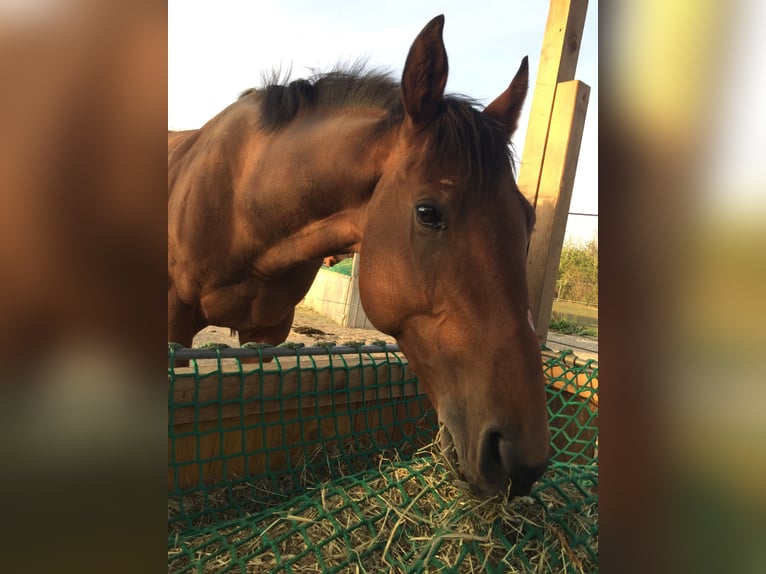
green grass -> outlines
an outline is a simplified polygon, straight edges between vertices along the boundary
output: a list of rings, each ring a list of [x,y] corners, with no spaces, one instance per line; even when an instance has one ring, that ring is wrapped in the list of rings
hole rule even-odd
[[[572,335],[581,335],[597,337],[598,333],[597,329],[582,326],[571,322],[565,318],[558,317],[554,314],[549,325],[549,329],[563,334]]]
[[[553,311],[549,327],[551,329],[564,334],[568,334],[592,336],[598,337],[598,308],[593,306],[567,301],[556,300],[553,304]]]

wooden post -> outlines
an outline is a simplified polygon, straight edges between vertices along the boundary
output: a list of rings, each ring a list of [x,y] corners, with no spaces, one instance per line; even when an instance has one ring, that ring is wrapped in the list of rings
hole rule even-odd
[[[544,162],[544,158],[552,112],[558,83],[575,79],[574,78],[587,7],[587,0],[551,0],[533,97],[518,183],[519,188],[534,207],[536,204],[540,178]]]
[[[548,143],[545,155],[545,165],[541,176],[536,208],[537,222],[531,239],[528,257],[528,277],[531,309],[538,336],[541,341],[546,340],[566,225],[590,90],[586,84],[575,80],[559,84],[552,113]]]
[[[536,209],[537,223],[531,240],[528,258],[528,278],[531,310],[540,341],[546,341],[558,265],[564,234],[590,87],[580,82],[573,82],[587,9],[587,0],[551,0],[530,114],[530,118],[518,180],[518,187]]]

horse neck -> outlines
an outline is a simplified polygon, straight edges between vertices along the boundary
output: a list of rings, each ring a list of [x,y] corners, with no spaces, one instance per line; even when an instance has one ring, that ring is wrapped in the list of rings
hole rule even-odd
[[[373,142],[369,135],[381,117],[378,112],[360,112],[354,115],[339,114],[321,119],[311,118],[299,119],[275,134],[273,142],[264,152],[260,165],[276,171],[269,180],[280,182],[268,192],[270,201],[274,201],[272,221],[290,220],[289,227],[282,226],[283,233],[273,241],[257,260],[256,267],[267,275],[304,263],[320,260],[326,256],[359,251],[366,218],[366,207],[374,190],[390,147],[391,135],[383,136]]]

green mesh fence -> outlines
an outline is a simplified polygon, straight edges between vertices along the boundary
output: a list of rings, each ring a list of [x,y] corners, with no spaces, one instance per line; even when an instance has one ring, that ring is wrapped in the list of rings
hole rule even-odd
[[[269,363],[251,365],[225,358],[217,348],[214,359],[192,360],[190,367],[169,368],[168,558],[170,572],[597,572],[598,533],[597,486],[597,363],[577,360],[571,353],[555,354],[545,350],[543,367],[548,381],[549,413],[555,456],[546,474],[537,482],[529,498],[477,500],[429,447],[437,430],[436,416],[400,353],[276,357]]]

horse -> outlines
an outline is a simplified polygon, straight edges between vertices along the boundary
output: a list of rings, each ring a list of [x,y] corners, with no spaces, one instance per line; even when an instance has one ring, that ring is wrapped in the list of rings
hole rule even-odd
[[[354,66],[247,91],[198,130],[169,134],[168,183],[168,339],[190,347],[194,334],[209,323],[238,330],[241,342],[283,343],[291,327],[295,307],[307,292],[325,257],[340,253],[359,253],[359,295],[368,318],[377,329],[395,338],[437,413],[442,432],[440,444],[475,493],[486,498],[502,492],[513,496],[526,494],[548,465],[550,441],[540,346],[534,330],[530,329],[526,258],[535,212],[517,188],[510,144],[528,88],[528,61],[526,56],[507,89],[485,108],[465,96],[444,94],[449,65],[442,36],[444,15],[432,19],[413,40],[399,83],[388,74]]]

